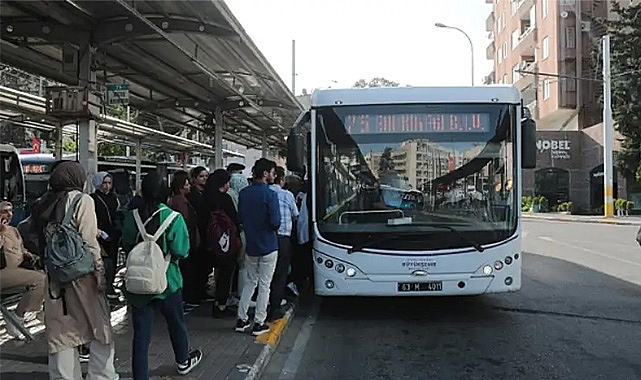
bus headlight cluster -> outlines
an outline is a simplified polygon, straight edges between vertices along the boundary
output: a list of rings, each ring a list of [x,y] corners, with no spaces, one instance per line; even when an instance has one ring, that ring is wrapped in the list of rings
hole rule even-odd
[[[316,262],[320,265],[324,265],[328,269],[334,269],[338,273],[345,273],[347,277],[355,277],[357,273],[356,269],[347,265],[340,263],[335,263],[330,259],[325,259],[320,256],[316,256]]]

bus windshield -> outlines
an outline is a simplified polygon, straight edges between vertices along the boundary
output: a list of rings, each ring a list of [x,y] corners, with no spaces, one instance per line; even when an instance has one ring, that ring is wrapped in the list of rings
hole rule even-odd
[[[470,243],[487,244],[505,240],[514,234],[518,212],[516,195],[515,138],[517,122],[516,105],[496,104],[422,104],[400,105],[383,105],[322,107],[316,112],[316,138],[318,175],[316,182],[316,220],[319,231],[324,238],[345,245],[384,249],[431,250],[469,247]],[[385,238],[386,234],[401,236],[414,233],[422,234],[424,239]],[[381,242],[373,246],[367,246],[368,241]]]

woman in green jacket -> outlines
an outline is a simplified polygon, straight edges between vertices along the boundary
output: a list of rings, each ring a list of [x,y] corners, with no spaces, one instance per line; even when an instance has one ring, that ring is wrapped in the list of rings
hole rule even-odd
[[[182,301],[182,277],[177,261],[187,257],[190,248],[188,231],[183,217],[178,215],[157,242],[165,254],[171,254],[171,260],[166,273],[168,286],[162,294],[154,295],[132,294],[126,288],[124,292],[132,311],[133,330],[132,371],[134,380],[149,380],[148,351],[151,340],[153,318],[156,310],[160,311],[166,320],[173,349],[178,373],[184,376],[197,366],[202,358],[201,350],[189,350],[188,336],[184,319]],[[173,212],[165,203],[168,197],[168,189],[166,181],[158,173],[152,172],[145,177],[141,185],[142,202],[136,209],[145,223],[146,232],[153,235],[166,218]],[[125,252],[130,252],[133,247],[142,240],[135,222],[133,211],[127,213],[123,224],[122,243]]]

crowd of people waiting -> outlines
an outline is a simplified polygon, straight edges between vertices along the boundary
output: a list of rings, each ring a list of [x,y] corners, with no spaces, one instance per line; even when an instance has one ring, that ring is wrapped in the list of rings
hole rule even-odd
[[[49,179],[48,191],[34,203],[30,217],[17,228],[10,226],[13,206],[8,202],[0,202],[0,290],[24,286],[24,292],[14,314],[23,322],[36,318],[44,322],[48,346],[50,379],[82,379],[80,361],[88,362],[87,379],[118,380],[114,364],[115,350],[108,302],[124,296],[127,302],[133,332],[132,373],[135,380],[149,378],[148,362],[154,316],[157,311],[166,319],[178,373],[186,375],[201,362],[203,352],[190,348],[184,316],[210,301],[214,318],[236,318],[235,330],[260,335],[270,331],[266,321],[282,318],[288,302],[287,291],[295,296],[311,281],[312,264],[307,217],[307,185],[303,180],[304,175],[289,175],[273,161],[261,157],[253,166],[251,179],[243,175],[244,165],[234,163],[210,173],[204,166],[174,173],[170,185],[160,173],[152,172],[145,176],[138,194],[123,208],[113,191],[113,176],[103,171],[92,177],[94,192],[90,195],[83,193],[87,177],[79,163],[70,161],[57,162]],[[120,251],[126,256],[125,281],[119,289],[114,283]],[[17,327],[6,322],[7,333],[18,340],[24,338]],[[248,313],[251,307],[255,308],[252,324]]]

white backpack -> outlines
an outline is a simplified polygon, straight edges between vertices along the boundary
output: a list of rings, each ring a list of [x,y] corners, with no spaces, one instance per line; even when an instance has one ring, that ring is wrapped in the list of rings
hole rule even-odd
[[[140,235],[143,237],[143,241],[137,244],[129,253],[126,263],[125,286],[128,292],[135,294],[141,294],[154,295],[163,293],[166,289],[168,285],[166,272],[170,262],[170,254],[165,256],[157,241],[178,215],[178,213],[174,211],[166,218],[154,235],[151,235],[146,232],[145,225],[161,210],[159,209],[143,224],[137,209],[132,212]]]

